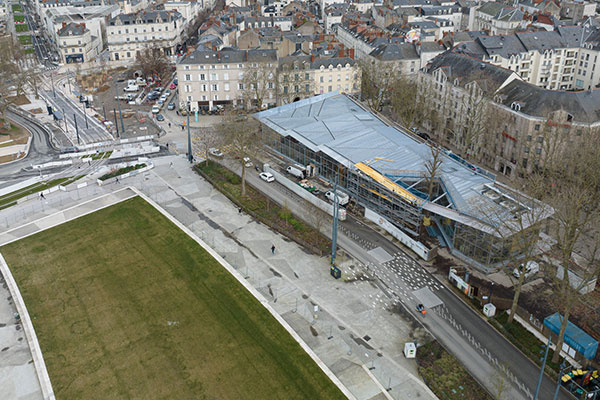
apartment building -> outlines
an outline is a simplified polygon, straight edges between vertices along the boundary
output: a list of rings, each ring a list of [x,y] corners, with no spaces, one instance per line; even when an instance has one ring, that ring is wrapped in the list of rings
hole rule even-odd
[[[357,62],[353,59],[349,57],[333,57],[335,58],[313,59],[311,62],[310,67],[314,81],[314,90],[315,94],[319,94],[328,93],[336,91],[342,93],[355,93],[360,91],[360,68]]]
[[[173,11],[157,10],[155,11],[145,11],[129,14],[121,14],[109,20],[107,28],[107,42],[111,60],[134,60],[139,52],[148,48],[160,49],[166,56],[175,55],[177,46],[181,43],[184,26],[184,20],[179,12]]]
[[[553,31],[546,31],[519,33],[514,35],[482,36],[471,42],[463,43],[457,47],[454,51],[479,58],[490,63],[518,73],[522,80],[544,88],[558,90],[589,89],[597,87],[600,83],[600,67],[598,60],[600,53],[600,28],[587,26],[560,27]]]
[[[196,50],[181,58],[177,64],[178,88],[180,101],[189,103],[192,110],[197,110],[201,107],[207,107],[211,108],[217,105],[231,104],[236,105],[242,102],[254,100],[248,98],[252,90],[245,85],[257,84],[259,89],[264,92],[262,108],[275,105],[276,99],[275,77],[277,65],[277,55],[276,50],[265,49],[247,50],[228,49],[215,51],[209,50]],[[255,83],[249,78],[244,79],[245,73],[256,73],[258,76]]]
[[[424,102],[424,107],[430,115],[424,124],[434,138],[470,160],[478,162],[509,177],[528,172],[542,165],[548,150],[558,151],[567,146],[577,145],[579,138],[600,134],[600,116],[596,111],[600,102],[600,90],[590,90],[574,92],[545,89],[523,81],[516,72],[490,64],[462,54],[447,52],[433,59],[428,67],[419,72],[418,78],[420,94]]]
[[[71,63],[79,63],[88,62],[94,59],[100,52],[102,48],[102,43],[100,38],[92,35],[90,30],[86,28],[86,24],[65,23],[57,33],[59,40],[58,44],[61,56],[61,62],[66,64]]]
[[[492,35],[508,35],[512,34],[517,30],[525,27],[524,13],[520,10],[497,2],[488,2],[478,7],[472,7],[469,18],[469,31],[486,30]]]

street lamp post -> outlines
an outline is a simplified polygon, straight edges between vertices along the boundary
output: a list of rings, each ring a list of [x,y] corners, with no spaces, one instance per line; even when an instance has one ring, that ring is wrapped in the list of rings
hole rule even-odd
[[[190,121],[190,119],[191,105],[189,101],[187,103],[187,123],[188,143],[188,161],[193,164],[193,158],[191,142]]]
[[[120,99],[119,99],[117,83],[114,74],[113,76],[113,83],[115,87],[115,92],[117,100],[121,125],[121,130],[123,134],[125,132],[123,120],[120,103]],[[119,137],[118,134],[118,128],[117,131],[117,137]]]
[[[76,116],[75,112],[73,115],[74,117],[74,122],[76,131],[77,139],[77,143],[80,144],[80,138],[78,128],[76,117]]]
[[[547,340],[545,352],[541,368],[540,373],[537,384],[533,399],[533,400],[537,400],[541,386],[548,354],[549,349],[551,344],[551,337],[548,337],[548,342]]]
[[[334,195],[333,210],[333,215],[332,238],[331,261],[331,265],[333,266],[335,265],[335,261],[337,249],[337,238],[338,224],[339,202],[338,204],[337,186],[338,180],[336,175],[333,190]]]
[[[64,121],[65,125],[65,133],[68,133],[67,120],[67,118],[64,108],[62,108]]]
[[[115,125],[117,136],[118,138],[119,136],[119,130],[117,117],[116,110],[117,109],[113,108],[114,114]]]

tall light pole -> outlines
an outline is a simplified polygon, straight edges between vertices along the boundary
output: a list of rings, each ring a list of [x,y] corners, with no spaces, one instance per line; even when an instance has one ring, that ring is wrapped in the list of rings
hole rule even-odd
[[[187,123],[188,143],[188,161],[193,164],[193,158],[191,142],[190,121],[190,119],[191,105],[189,101],[187,103]]]
[[[84,102],[82,106],[84,115],[84,117],[86,125],[86,129],[89,129],[88,120],[87,121],[86,107],[86,103]],[[87,102],[87,99],[86,100]]]
[[[78,128],[76,117],[76,116],[75,112],[73,115],[74,116],[74,120],[76,132],[77,139],[77,143],[80,144],[80,138]]]
[[[117,100],[119,112],[120,119],[121,125],[121,130],[123,134],[125,132],[122,114],[121,110],[120,101],[118,93],[118,89],[116,79],[114,75],[113,76],[113,83],[115,87],[115,93]],[[117,129],[117,138],[118,136],[118,127]]]
[[[541,386],[548,354],[551,342],[551,337],[548,337],[548,340],[546,346],[545,353],[542,364],[535,392],[533,399],[533,400],[537,400]],[[556,351],[560,351],[560,349],[556,349]]]
[[[333,214],[332,237],[331,260],[331,265],[334,266],[335,262],[337,247],[337,242],[338,220],[339,205],[338,201],[337,188],[338,178],[336,176],[333,188],[334,195]]]

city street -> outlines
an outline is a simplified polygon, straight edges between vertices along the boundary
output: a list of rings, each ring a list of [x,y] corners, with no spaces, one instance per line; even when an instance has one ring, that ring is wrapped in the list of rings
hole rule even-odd
[[[42,91],[42,97],[53,107],[65,116],[69,127],[68,135],[74,143],[79,143],[83,144],[114,139],[112,135],[103,127],[101,123],[87,114],[84,103],[76,103],[72,100],[63,94],[61,90],[55,86],[54,91],[50,88]],[[79,141],[77,137],[77,130],[79,133]]]

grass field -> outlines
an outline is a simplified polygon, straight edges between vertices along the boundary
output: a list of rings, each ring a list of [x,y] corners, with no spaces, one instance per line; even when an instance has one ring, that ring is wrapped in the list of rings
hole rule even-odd
[[[74,399],[104,398],[178,399],[336,399],[344,396],[274,318],[219,264],[195,242],[142,199],[134,198],[0,248],[16,278],[32,318],[36,330],[57,398]]]

